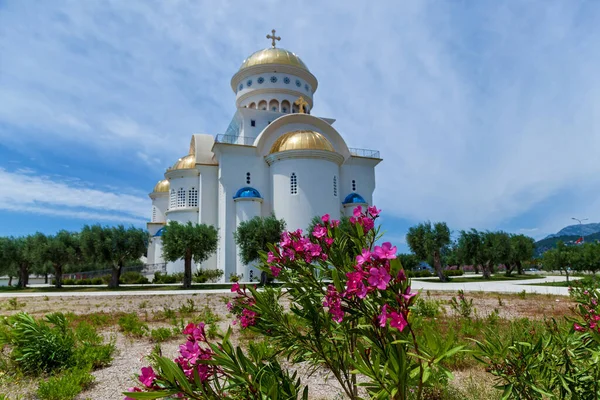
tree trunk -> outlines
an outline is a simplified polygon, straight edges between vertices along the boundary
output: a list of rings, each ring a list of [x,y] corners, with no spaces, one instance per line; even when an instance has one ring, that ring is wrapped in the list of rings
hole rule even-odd
[[[565,269],[566,279],[567,284],[569,281],[569,274],[568,269]]]
[[[192,276],[191,266],[192,262],[192,257],[191,250],[187,249],[186,252],[184,259],[184,268],[183,289],[187,289],[191,288]]]
[[[63,266],[59,264],[55,264],[54,266],[55,274],[55,287],[58,288],[62,288],[62,276]]]
[[[518,272],[519,275],[523,275],[524,273],[522,263],[519,259],[516,263],[517,268]]]
[[[10,287],[12,286],[12,282],[13,278],[12,275],[9,275],[8,286]]]
[[[479,265],[475,263],[474,266],[473,264],[475,274],[479,274],[480,270],[479,269]]]
[[[506,270],[505,275],[508,277],[510,277],[515,267],[515,265],[513,264],[508,264],[510,265],[506,266]]]
[[[20,288],[24,288],[27,286],[29,273],[28,266],[28,265],[24,263],[25,264],[21,264],[19,269],[18,286]]]
[[[45,280],[45,284],[48,284],[48,278],[49,280],[48,275],[50,274],[46,273],[44,274]]]
[[[483,265],[483,278],[486,279],[491,279],[491,275],[490,266],[489,262],[484,264]]]
[[[119,287],[119,283],[122,267],[121,263],[116,266],[113,265],[111,273],[111,279],[108,286],[110,288],[117,288]]]
[[[433,257],[434,267],[437,274],[441,282],[445,282],[449,279],[443,274],[443,271],[441,263],[441,258],[439,253],[438,252],[434,252]]]

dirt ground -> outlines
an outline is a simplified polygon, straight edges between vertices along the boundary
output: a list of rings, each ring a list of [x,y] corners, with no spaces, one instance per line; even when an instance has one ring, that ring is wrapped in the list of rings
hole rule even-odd
[[[192,300],[196,309],[209,308],[222,318],[218,323],[221,332],[225,332],[233,319],[225,306],[232,294],[205,294],[181,295],[169,293],[163,295],[131,296],[31,297],[19,298],[17,304],[6,299],[0,302],[0,312],[4,315],[24,311],[39,317],[51,312],[73,313],[77,315],[83,315],[101,312],[111,314],[135,312],[153,328],[160,326],[169,326],[169,322],[164,320],[160,321],[157,315],[163,315],[165,309],[177,310]],[[115,338],[117,351],[112,364],[108,367],[94,372],[96,380],[92,387],[80,395],[77,399],[110,400],[123,398],[122,393],[132,386],[136,386],[135,374],[139,372],[141,367],[148,364],[146,360],[154,345],[149,338],[133,339],[125,336],[118,330],[118,326],[114,325],[103,331],[107,338]],[[484,317],[496,310],[501,318],[513,319],[520,318],[541,319],[545,317],[559,317],[571,313],[572,302],[566,297],[528,294],[524,296],[516,294],[466,293],[467,300],[472,298],[476,316]],[[340,400],[345,398],[335,380],[326,370],[321,370],[309,376],[305,375],[307,369],[300,366],[298,370],[304,383],[310,386],[310,398],[314,400]],[[460,387],[491,379],[481,369],[457,371],[452,384]],[[33,399],[36,386],[26,381],[10,387],[3,387],[0,380],[0,392],[9,394],[11,399],[21,395],[23,399]],[[453,295],[446,292],[421,293],[422,298],[441,301],[448,315],[452,315],[452,311],[446,303]],[[179,344],[183,342],[183,335],[161,344],[164,355],[172,358],[176,356]],[[234,342],[253,340],[236,334],[232,337]]]

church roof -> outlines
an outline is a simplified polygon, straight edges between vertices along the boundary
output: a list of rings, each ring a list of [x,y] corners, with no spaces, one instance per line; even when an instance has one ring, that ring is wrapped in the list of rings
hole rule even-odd
[[[158,182],[155,186],[153,191],[156,192],[169,192],[170,188],[170,184],[168,180],[165,179]]]
[[[284,151],[297,150],[321,150],[335,152],[334,148],[327,138],[321,134],[321,133],[309,130],[298,130],[296,131],[288,132],[279,137],[273,144],[270,151],[270,154]]]
[[[362,196],[357,193],[350,193],[344,200],[341,204],[367,204],[367,203]]]
[[[282,48],[271,47],[260,50],[254,53],[244,60],[239,70],[242,70],[253,66],[269,64],[287,65],[297,67],[310,72],[308,68],[298,56],[292,52]]]
[[[233,198],[235,199],[240,198],[261,198],[259,191],[251,187],[243,187],[237,191]]]
[[[189,154],[186,156],[181,158],[175,163],[171,169],[171,170],[190,169],[194,168],[196,164],[196,159],[195,154]]]

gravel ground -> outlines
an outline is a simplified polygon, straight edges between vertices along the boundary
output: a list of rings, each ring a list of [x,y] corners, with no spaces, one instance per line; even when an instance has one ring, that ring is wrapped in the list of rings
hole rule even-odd
[[[202,294],[182,295],[167,293],[163,295],[100,297],[41,297],[19,298],[16,309],[6,301],[0,302],[0,307],[3,315],[11,314],[19,311],[26,311],[39,317],[50,312],[60,311],[82,315],[101,312],[108,313],[121,313],[136,312],[144,319],[148,319],[150,327],[168,326],[168,321],[156,322],[156,316],[164,312],[165,308],[176,310],[191,299],[198,309],[208,307],[221,318],[219,325],[221,331],[225,331],[232,319],[225,306],[232,294]],[[93,372],[96,380],[92,387],[80,395],[77,399],[110,400],[123,398],[122,393],[132,386],[136,385],[135,374],[139,372],[141,367],[147,365],[146,359],[154,345],[148,338],[132,339],[121,334],[116,326],[103,331],[107,338],[114,337],[117,350],[112,363],[109,367]],[[572,305],[569,298],[549,295],[528,295],[524,297],[514,294],[466,293],[466,298],[473,298],[478,316],[486,316],[496,309],[501,317],[510,318],[541,318],[568,314]],[[308,376],[308,366],[296,365],[297,370],[304,384],[308,384],[310,388],[310,398],[314,400],[340,400],[345,398],[337,382],[326,370],[321,369]],[[23,394],[22,399],[33,399],[36,387],[35,382],[23,381],[10,387],[2,386],[0,377],[0,393],[7,393],[16,398],[16,394]],[[483,373],[479,370],[467,370],[456,372],[455,386],[469,385],[472,381],[471,377]],[[179,344],[184,340],[182,336],[162,344],[163,354],[172,358],[176,356]],[[449,300],[453,295],[443,292],[422,293],[423,298],[444,301]],[[249,340],[236,333],[232,338],[233,344]],[[443,305],[447,313],[453,313],[447,305]]]

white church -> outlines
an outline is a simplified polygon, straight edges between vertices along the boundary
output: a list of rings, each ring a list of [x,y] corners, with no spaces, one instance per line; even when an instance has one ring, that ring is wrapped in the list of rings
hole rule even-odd
[[[247,58],[231,79],[231,87],[236,96],[236,111],[225,133],[217,135],[196,134],[192,136],[188,153],[166,170],[163,180],[158,182],[149,196],[152,200],[152,216],[147,228],[152,238],[148,250],[148,264],[164,264],[161,239],[162,230],[169,221],[204,223],[215,226],[220,234],[217,253],[196,267],[206,269],[223,269],[225,282],[232,273],[243,276],[242,280],[249,281],[260,275],[254,265],[244,265],[239,257],[233,234],[239,224],[256,216],[268,216],[272,214],[285,221],[288,230],[306,229],[314,217],[328,214],[336,220],[342,215],[350,215],[357,205],[370,205],[375,187],[375,166],[382,161],[378,151],[349,148],[342,136],[333,126],[335,120],[311,115],[314,95],[318,86],[318,81],[305,64],[296,54],[276,46],[276,40],[280,40],[273,31],[267,38],[272,40],[272,46],[254,53]],[[183,271],[183,260],[167,264],[167,273]]]

